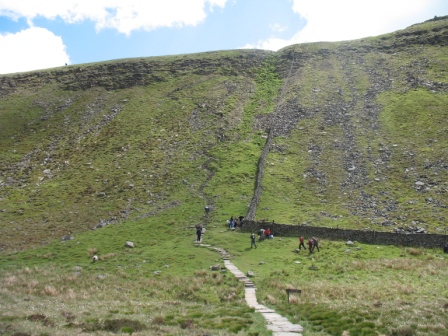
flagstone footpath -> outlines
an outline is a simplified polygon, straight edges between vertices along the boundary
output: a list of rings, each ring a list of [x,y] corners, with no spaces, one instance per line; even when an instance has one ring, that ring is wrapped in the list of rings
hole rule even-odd
[[[256,293],[256,288],[252,281],[232,263],[230,262],[228,253],[224,249],[211,246],[212,245],[203,244],[199,243],[199,245],[216,251],[220,253],[223,259],[225,267],[241,281],[245,284],[245,299],[248,306],[255,309],[255,311],[261,313],[267,322],[267,328],[273,332],[273,336],[302,336],[303,327],[300,325],[291,323],[288,319],[278,314],[273,310],[257,302]]]

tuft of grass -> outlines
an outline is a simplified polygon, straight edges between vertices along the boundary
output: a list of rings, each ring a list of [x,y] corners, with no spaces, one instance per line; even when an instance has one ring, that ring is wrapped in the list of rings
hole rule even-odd
[[[422,254],[422,251],[418,249],[414,248],[411,248],[406,251],[411,255],[416,256],[417,256]]]
[[[400,328],[399,328],[392,330],[391,335],[394,336],[412,336],[416,335],[415,330],[409,327],[402,327]]]
[[[94,248],[89,248],[87,254],[88,257],[92,257],[97,254],[98,254],[98,249]]]

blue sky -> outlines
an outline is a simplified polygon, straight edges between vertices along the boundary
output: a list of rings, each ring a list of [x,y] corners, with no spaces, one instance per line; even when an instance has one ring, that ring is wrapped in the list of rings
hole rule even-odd
[[[38,0],[0,0],[0,74],[10,73],[57,67],[66,64],[77,64],[125,58],[181,54],[230,49],[252,48],[276,50],[295,43],[348,40],[388,33],[434,17],[448,15],[448,0]]]

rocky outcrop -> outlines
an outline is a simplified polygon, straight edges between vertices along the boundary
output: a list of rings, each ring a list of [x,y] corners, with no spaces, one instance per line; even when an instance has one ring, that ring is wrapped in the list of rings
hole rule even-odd
[[[0,76],[0,97],[6,96],[12,93],[18,92],[25,87],[32,90],[36,90],[44,84],[55,84],[63,89],[72,91],[89,89],[93,87],[100,87],[110,91],[138,86],[144,87],[154,83],[166,81],[165,75],[181,76],[186,72],[206,76],[213,73],[228,63],[228,75],[237,76],[241,74],[249,75],[252,69],[258,67],[273,52],[258,50],[241,50],[236,53],[230,51],[228,56],[222,57],[223,52],[216,53],[210,52],[196,55],[202,57],[194,57],[190,55],[166,57],[155,57],[138,59],[122,60],[107,63],[89,64],[80,66],[74,65],[47,71],[42,71]]]

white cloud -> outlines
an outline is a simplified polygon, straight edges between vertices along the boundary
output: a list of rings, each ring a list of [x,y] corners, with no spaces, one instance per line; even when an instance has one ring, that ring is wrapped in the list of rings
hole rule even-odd
[[[39,0],[1,0],[0,5],[0,15],[16,19],[23,17],[31,21],[37,17],[43,17],[49,19],[61,18],[68,23],[74,23],[89,20],[95,22],[97,30],[109,28],[115,29],[121,33],[128,34],[135,30],[152,30],[162,27],[175,27],[187,25],[196,25],[205,19],[206,15],[205,6],[211,10],[215,7],[224,7],[228,0],[125,0]]]
[[[448,1],[444,0],[339,0],[293,0],[293,11],[306,19],[306,26],[289,39],[280,39],[273,37],[246,46],[243,48],[256,48],[272,50],[277,50],[289,45],[298,43],[324,41],[338,41],[356,39],[371,36],[375,36],[402,29],[413,24],[427,20],[437,15],[442,16],[448,14]]]
[[[269,27],[272,31],[277,32],[282,32],[286,30],[288,28],[279,24],[270,24]]]
[[[404,28],[409,25],[420,22],[432,17],[437,13],[431,13],[432,9],[439,7],[448,11],[448,6],[446,0],[380,0],[370,1],[348,0],[329,1],[323,0],[294,0],[293,7],[294,12],[299,14],[307,20],[307,24],[304,29],[297,34],[294,39],[301,42],[316,41],[335,41],[355,39],[370,36],[374,36]]]
[[[68,23],[78,23],[84,21],[93,21],[97,30],[108,29],[114,29],[121,33],[128,35],[134,30],[144,30],[148,31],[163,27],[195,26],[205,19],[207,14],[206,10],[212,11],[215,7],[223,8],[228,0],[72,0],[0,0],[0,15],[16,20],[24,18],[28,21],[30,28],[15,34],[8,34],[0,35],[0,73],[8,73],[59,66],[69,62],[69,57],[65,51],[63,40],[46,29],[34,27],[33,20],[37,18],[43,18],[51,20],[59,18]]]
[[[62,66],[66,63],[69,63],[69,58],[66,52],[61,37],[55,35],[46,29],[33,27],[14,34],[10,34],[0,35],[0,70],[0,74],[18,72]]]
[[[261,40],[256,43],[252,44],[247,44],[241,49],[255,49],[270,50],[275,51],[280,49],[286,46],[297,43],[298,42],[292,42],[291,40],[287,40],[278,38],[271,37],[271,38],[265,40]]]

